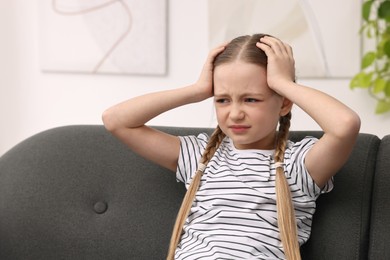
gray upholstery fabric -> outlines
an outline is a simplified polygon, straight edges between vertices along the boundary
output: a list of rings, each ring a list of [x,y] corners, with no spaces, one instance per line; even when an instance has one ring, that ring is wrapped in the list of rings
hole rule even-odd
[[[176,182],[174,174],[139,157],[112,136],[100,125],[81,125],[60,127],[48,130],[31,137],[14,147],[0,158],[0,259],[165,259],[172,228],[184,191],[183,185]],[[361,134],[350,160],[336,176],[335,190],[319,198],[317,212],[314,217],[312,236],[302,250],[303,259],[367,259],[368,251],[372,186],[376,161],[376,155],[380,141],[376,136]],[[377,218],[385,222],[384,216],[390,212],[388,204],[384,211],[380,207],[384,189],[387,185],[377,178],[374,185],[381,188],[373,197],[380,203],[376,205]],[[177,135],[197,134],[202,131],[211,132],[211,129],[162,127],[158,128]],[[370,238],[388,242],[389,230],[387,225],[387,234],[381,231],[382,225],[378,225]],[[307,135],[321,136],[322,132],[293,132],[290,137],[295,141]],[[377,162],[382,175],[389,172],[389,161]],[[385,242],[381,244],[373,243],[369,245],[376,250],[388,249]],[[389,152],[389,138],[385,138],[385,147],[381,146],[380,155],[385,149]]]
[[[101,126],[70,126],[47,131],[39,134],[23,142],[3,156],[0,161],[0,259],[161,259],[165,253],[178,206],[184,190],[180,184],[176,182],[174,174],[154,165],[135,155],[113,137]],[[93,207],[99,202],[107,203],[108,207],[104,213],[97,213]]]
[[[380,141],[376,136],[364,134],[360,134],[354,150],[349,160],[339,172],[335,175],[335,186],[332,192],[320,196],[317,202],[317,210],[314,216],[313,222],[312,235],[308,242],[302,248],[302,254],[304,259],[328,260],[333,259],[349,259],[359,260],[367,259],[368,249],[368,239],[369,235],[372,188],[373,179],[375,174],[375,167],[377,151]]]
[[[389,192],[390,184],[390,135],[383,137],[379,148],[375,179],[374,182],[371,223],[370,241],[369,248],[369,259],[375,260],[380,259],[390,259],[390,190]]]

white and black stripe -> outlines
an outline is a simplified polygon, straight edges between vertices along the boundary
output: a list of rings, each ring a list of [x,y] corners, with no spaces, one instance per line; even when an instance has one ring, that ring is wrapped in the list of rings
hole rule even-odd
[[[229,138],[225,138],[221,145],[207,166],[194,202],[183,229],[183,235],[176,251],[175,259],[284,259],[277,222],[275,186],[275,168],[273,158],[274,150],[237,150]],[[309,136],[300,142],[294,143],[288,142],[285,154],[285,174],[291,190],[296,213],[300,245],[306,242],[310,234],[312,218],[315,208],[315,201],[320,193],[332,190],[333,184],[331,180],[323,191],[317,187],[304,166],[304,159],[307,152],[317,140]],[[191,179],[197,168],[198,162],[207,144],[209,137],[203,133],[198,136],[192,136],[180,137],[181,146],[177,172],[178,181],[185,182],[187,189]]]

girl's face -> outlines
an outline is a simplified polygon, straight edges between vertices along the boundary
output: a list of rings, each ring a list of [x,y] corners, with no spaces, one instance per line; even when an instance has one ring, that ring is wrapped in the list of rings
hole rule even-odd
[[[268,87],[266,77],[266,70],[261,66],[240,61],[233,61],[235,62],[220,65],[214,68],[214,99],[218,124],[223,132],[232,139],[234,144],[237,149],[262,149],[267,150],[275,148],[275,139],[276,129],[280,116],[286,115],[291,109],[291,102],[278,95]]]

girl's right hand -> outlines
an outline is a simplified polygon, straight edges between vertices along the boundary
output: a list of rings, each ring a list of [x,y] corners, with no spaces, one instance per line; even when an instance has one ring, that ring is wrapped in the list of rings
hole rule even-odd
[[[225,48],[228,43],[229,42],[226,42],[211,50],[208,55],[205,63],[203,67],[199,78],[195,84],[194,83],[195,90],[196,90],[198,94],[199,100],[200,101],[204,100],[213,96],[213,78],[214,60]]]

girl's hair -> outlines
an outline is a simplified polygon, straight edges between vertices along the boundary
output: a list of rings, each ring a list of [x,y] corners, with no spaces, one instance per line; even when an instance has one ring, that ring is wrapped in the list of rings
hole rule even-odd
[[[278,224],[281,239],[285,255],[288,260],[295,260],[300,259],[300,255],[294,209],[292,202],[290,189],[285,176],[283,164],[284,160],[284,154],[290,127],[291,111],[287,115],[280,117],[274,159],[275,163],[277,163],[275,184],[276,188],[276,197]],[[267,57],[265,53],[255,45],[264,34],[255,34],[251,36],[241,36],[232,40],[226,47],[224,51],[217,56],[214,61],[214,67],[238,60],[259,65],[266,68],[267,64]],[[191,208],[203,174],[203,170],[197,170],[184,198],[178,214],[171,239],[167,260],[173,260],[175,252],[181,236],[184,224]],[[210,160],[225,137],[225,135],[218,125],[211,137],[201,158],[199,163],[207,165]]]
[[[176,248],[180,240],[182,232],[183,227],[190,210],[197,191],[199,187],[203,171],[198,169],[195,174],[191,183],[185,195],[174,226],[173,232],[170,243],[167,260],[173,260]],[[214,131],[210,138],[205,150],[199,162],[206,165],[210,160],[221,143],[225,136],[225,135],[222,131],[218,126]]]

